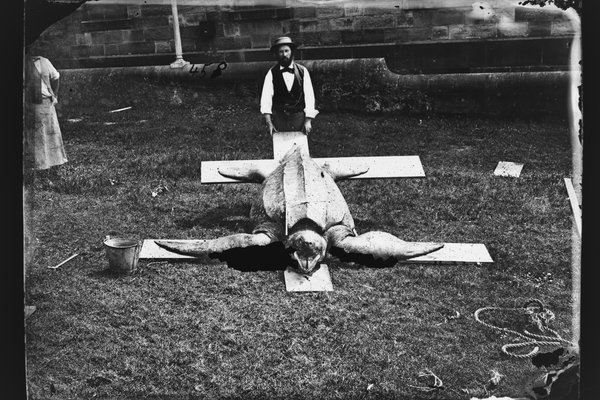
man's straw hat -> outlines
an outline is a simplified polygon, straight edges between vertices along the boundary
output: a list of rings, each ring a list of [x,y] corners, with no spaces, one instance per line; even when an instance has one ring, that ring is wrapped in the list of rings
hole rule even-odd
[[[279,46],[284,45],[288,45],[293,51],[296,47],[296,44],[294,43],[290,37],[284,36],[278,38],[271,47],[269,51],[274,52],[278,49]]]

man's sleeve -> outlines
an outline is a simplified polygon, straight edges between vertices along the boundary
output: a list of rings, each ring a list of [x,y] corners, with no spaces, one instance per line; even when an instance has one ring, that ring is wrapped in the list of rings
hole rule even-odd
[[[304,68],[304,74],[303,81],[305,101],[305,107],[304,111],[307,118],[315,118],[319,112],[315,109],[315,99],[313,87],[312,83],[308,69]]]
[[[260,105],[260,112],[263,114],[272,114],[272,99],[274,91],[273,87],[272,76],[270,68],[265,77],[262,90]]]
[[[44,61],[43,61],[47,70],[49,74],[49,78],[52,80],[55,80],[59,79],[60,75],[59,73],[48,59],[44,59]]]

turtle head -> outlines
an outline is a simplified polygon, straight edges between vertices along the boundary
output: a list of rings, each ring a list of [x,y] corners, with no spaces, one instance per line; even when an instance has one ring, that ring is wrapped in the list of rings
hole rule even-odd
[[[293,256],[298,265],[297,268],[302,274],[309,274],[313,272],[318,265],[325,257],[327,249],[327,242],[325,238],[313,230],[307,229],[302,229],[291,234],[288,238],[286,246],[291,251],[293,252]]]

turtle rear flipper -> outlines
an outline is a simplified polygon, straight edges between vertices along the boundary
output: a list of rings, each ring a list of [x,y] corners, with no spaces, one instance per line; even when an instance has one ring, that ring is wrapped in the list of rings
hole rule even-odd
[[[245,233],[241,233],[208,240],[195,240],[183,242],[179,241],[163,240],[155,240],[154,242],[160,247],[174,253],[199,257],[216,253],[222,253],[228,250],[236,248],[242,248],[254,246],[265,246],[277,240],[264,233],[249,234]]]
[[[360,255],[371,255],[374,259],[385,260],[403,260],[412,258],[431,253],[441,248],[445,245],[441,243],[423,242],[410,242],[404,241],[389,233],[378,231],[372,231],[356,236],[347,236],[331,245],[342,250],[349,255],[355,254]]]

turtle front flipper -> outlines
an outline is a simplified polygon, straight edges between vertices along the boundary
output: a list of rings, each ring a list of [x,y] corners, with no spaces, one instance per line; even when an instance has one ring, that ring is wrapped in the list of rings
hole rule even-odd
[[[268,175],[272,172],[269,167],[259,166],[252,166],[243,165],[237,166],[221,167],[217,169],[218,173],[223,176],[227,178],[233,179],[241,182],[256,183],[262,183]]]
[[[395,261],[408,259],[431,253],[443,247],[443,243],[423,242],[409,242],[402,240],[391,234],[379,231],[372,231],[356,236],[350,235],[340,239],[331,244],[332,248],[330,252],[337,257],[344,259],[350,259],[354,256],[371,256],[374,260],[395,262]],[[344,252],[336,251],[336,248]]]
[[[241,233],[213,239],[185,241],[187,242],[164,240],[155,240],[154,242],[159,246],[171,252],[184,255],[189,255],[195,257],[199,257],[216,253],[221,253],[236,248],[243,248],[255,246],[265,246],[278,240],[264,233],[249,234],[245,233]]]

